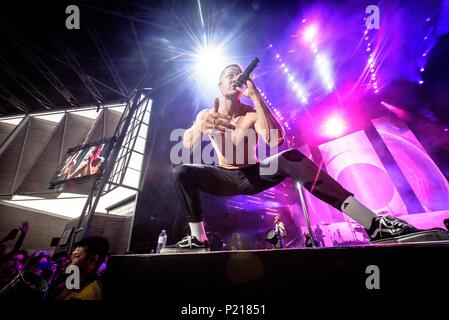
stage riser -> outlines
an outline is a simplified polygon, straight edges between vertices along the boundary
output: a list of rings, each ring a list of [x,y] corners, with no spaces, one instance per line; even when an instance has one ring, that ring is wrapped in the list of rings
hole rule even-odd
[[[280,300],[314,296],[398,296],[443,295],[449,297],[449,246],[380,246],[371,247],[320,249],[301,249],[262,251],[224,252],[201,254],[114,256],[110,258],[109,267],[104,279],[104,285],[108,299],[118,300],[125,299],[145,299],[149,295],[159,294],[168,299],[175,299],[194,291],[191,300],[203,300],[212,301],[231,298],[235,300]],[[368,290],[365,283],[370,274],[365,273],[370,264],[379,267],[380,290]]]

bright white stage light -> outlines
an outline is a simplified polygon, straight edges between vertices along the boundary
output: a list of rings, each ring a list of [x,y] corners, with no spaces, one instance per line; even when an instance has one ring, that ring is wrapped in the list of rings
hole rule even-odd
[[[223,48],[219,46],[207,45],[199,48],[195,55],[195,70],[198,75],[202,78],[207,78],[213,75],[216,75],[214,79],[217,83],[219,74],[225,66],[226,62],[224,61],[226,60]]]
[[[226,51],[223,45],[217,45],[209,43],[206,39],[206,44],[200,45],[195,51],[193,58],[193,67],[194,77],[198,83],[199,88],[202,92],[203,96],[209,98],[218,95],[218,86],[220,74],[225,67],[231,63],[232,63],[226,53]]]
[[[343,118],[339,115],[333,115],[326,120],[323,125],[323,132],[324,136],[329,137],[336,137],[340,136],[346,131],[347,127],[347,125]]]
[[[310,42],[314,40],[316,36],[318,31],[316,26],[314,25],[310,25],[312,26],[307,27],[305,31],[304,30],[303,38],[305,42]]]
[[[332,91],[334,87],[334,82],[332,76],[332,70],[330,62],[327,56],[323,55],[318,55],[320,56],[316,56],[315,62],[315,66],[317,70],[320,75],[322,83],[328,91]]]

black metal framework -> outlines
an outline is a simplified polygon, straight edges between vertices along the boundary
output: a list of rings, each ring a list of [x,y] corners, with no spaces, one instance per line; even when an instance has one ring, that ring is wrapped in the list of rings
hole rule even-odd
[[[132,153],[137,151],[133,150],[150,101],[150,91],[145,89],[135,90],[129,100],[121,117],[116,129],[113,140],[109,146],[109,156],[105,162],[103,174],[99,176],[93,181],[91,189],[70,241],[67,252],[71,251],[74,242],[88,234],[89,230],[96,208],[101,197],[120,186],[126,188],[139,192],[139,188],[137,188],[123,184],[123,181],[126,174]]]

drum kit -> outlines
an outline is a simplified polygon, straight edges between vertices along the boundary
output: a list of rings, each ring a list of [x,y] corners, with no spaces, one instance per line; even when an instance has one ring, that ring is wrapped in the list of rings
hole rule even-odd
[[[367,241],[366,240],[366,233],[365,229],[361,226],[354,222],[347,222],[348,226],[351,231],[352,237],[353,239],[349,241],[363,242]],[[271,229],[266,232],[265,237],[266,242],[267,242],[274,246],[278,244],[279,240],[279,237],[275,230],[276,229]],[[336,243],[345,242],[342,236],[339,231],[337,236],[330,231],[330,224],[322,222],[319,224],[327,227],[331,242],[335,244]]]
[[[278,243],[279,239],[277,234],[275,230],[276,229],[270,229],[270,230],[266,232],[265,239],[267,242],[273,245],[276,245]]]

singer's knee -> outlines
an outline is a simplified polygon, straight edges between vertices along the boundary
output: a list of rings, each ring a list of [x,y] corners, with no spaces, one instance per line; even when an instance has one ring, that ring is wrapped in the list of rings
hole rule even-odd
[[[185,179],[186,176],[188,176],[190,170],[189,169],[188,165],[178,165],[172,169],[172,174],[175,181],[179,181],[183,179]]]
[[[300,162],[306,158],[299,150],[295,149],[288,149],[281,152],[279,158],[278,169],[278,173],[282,175],[290,175],[292,170],[298,165],[298,162]]]
[[[306,156],[302,154],[299,150],[292,148],[291,148],[281,152],[281,157],[285,158],[285,159],[290,161],[297,162],[302,161]]]

